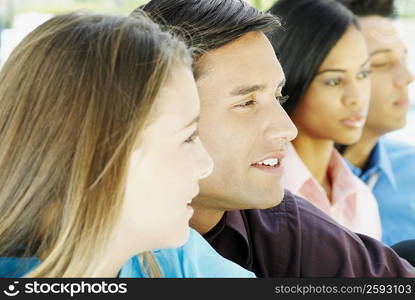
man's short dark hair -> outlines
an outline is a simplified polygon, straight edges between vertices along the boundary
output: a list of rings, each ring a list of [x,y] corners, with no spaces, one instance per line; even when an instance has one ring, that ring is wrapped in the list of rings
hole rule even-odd
[[[152,17],[154,21],[160,24],[168,26],[170,30],[181,35],[189,47],[194,48],[196,57],[206,52],[223,46],[237,39],[247,33],[255,31],[267,32],[274,29],[280,25],[278,18],[268,13],[260,11],[241,0],[151,0],[151,1],[133,11],[132,15],[139,10],[143,10]]]
[[[394,4],[394,0],[336,0],[341,3],[354,13],[356,15],[360,17],[371,16],[380,16],[392,19],[396,18],[397,14],[397,11]]]

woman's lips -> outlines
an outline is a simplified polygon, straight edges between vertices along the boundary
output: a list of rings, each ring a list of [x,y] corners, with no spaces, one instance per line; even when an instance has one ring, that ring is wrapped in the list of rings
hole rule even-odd
[[[192,206],[189,204],[187,204],[186,207],[188,214],[189,218],[190,217],[194,214],[194,210]]]

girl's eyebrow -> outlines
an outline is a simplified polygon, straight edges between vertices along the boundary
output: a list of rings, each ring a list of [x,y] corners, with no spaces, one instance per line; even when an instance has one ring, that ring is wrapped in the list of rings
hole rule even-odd
[[[339,69],[325,69],[327,70],[323,70],[317,73],[316,75],[319,75],[326,72],[340,72],[345,73],[346,71],[347,70]]]
[[[200,118],[199,114],[198,116],[193,119],[189,124],[184,127],[185,129],[193,125],[194,124],[199,122]]]
[[[367,59],[359,66],[362,67],[363,67],[369,63],[372,55],[369,55]]]
[[[326,70],[319,71],[316,75],[316,76],[326,72],[339,72],[346,73],[347,71],[343,69],[324,69]],[[370,61],[371,56],[370,56],[366,59],[367,60],[360,65],[361,68],[368,64]]]

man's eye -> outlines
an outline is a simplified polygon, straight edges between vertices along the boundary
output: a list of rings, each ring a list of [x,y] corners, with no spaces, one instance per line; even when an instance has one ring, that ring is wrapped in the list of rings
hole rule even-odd
[[[388,67],[390,63],[388,62],[382,62],[378,63],[373,63],[371,64],[371,68],[383,68]]]
[[[248,100],[250,101],[247,101],[237,105],[234,106],[236,107],[243,108],[247,108],[246,107],[254,105],[257,102],[253,100]]]
[[[281,96],[277,96],[276,99],[280,104],[281,105],[282,105],[289,99],[289,95],[282,96],[281,94]]]

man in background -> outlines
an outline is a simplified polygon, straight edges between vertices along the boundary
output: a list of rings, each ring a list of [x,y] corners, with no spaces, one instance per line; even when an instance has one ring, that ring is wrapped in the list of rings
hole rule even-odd
[[[355,144],[346,148],[342,155],[350,162],[350,166],[354,173],[370,186],[378,202],[383,232],[383,242],[389,246],[404,240],[415,239],[415,147],[384,137],[386,133],[405,127],[407,114],[410,107],[410,101],[408,93],[408,85],[415,79],[407,65],[407,48],[393,21],[396,14],[393,0],[338,0],[358,16],[371,59],[371,80],[372,84],[371,99],[367,121],[363,131],[362,138]]]

